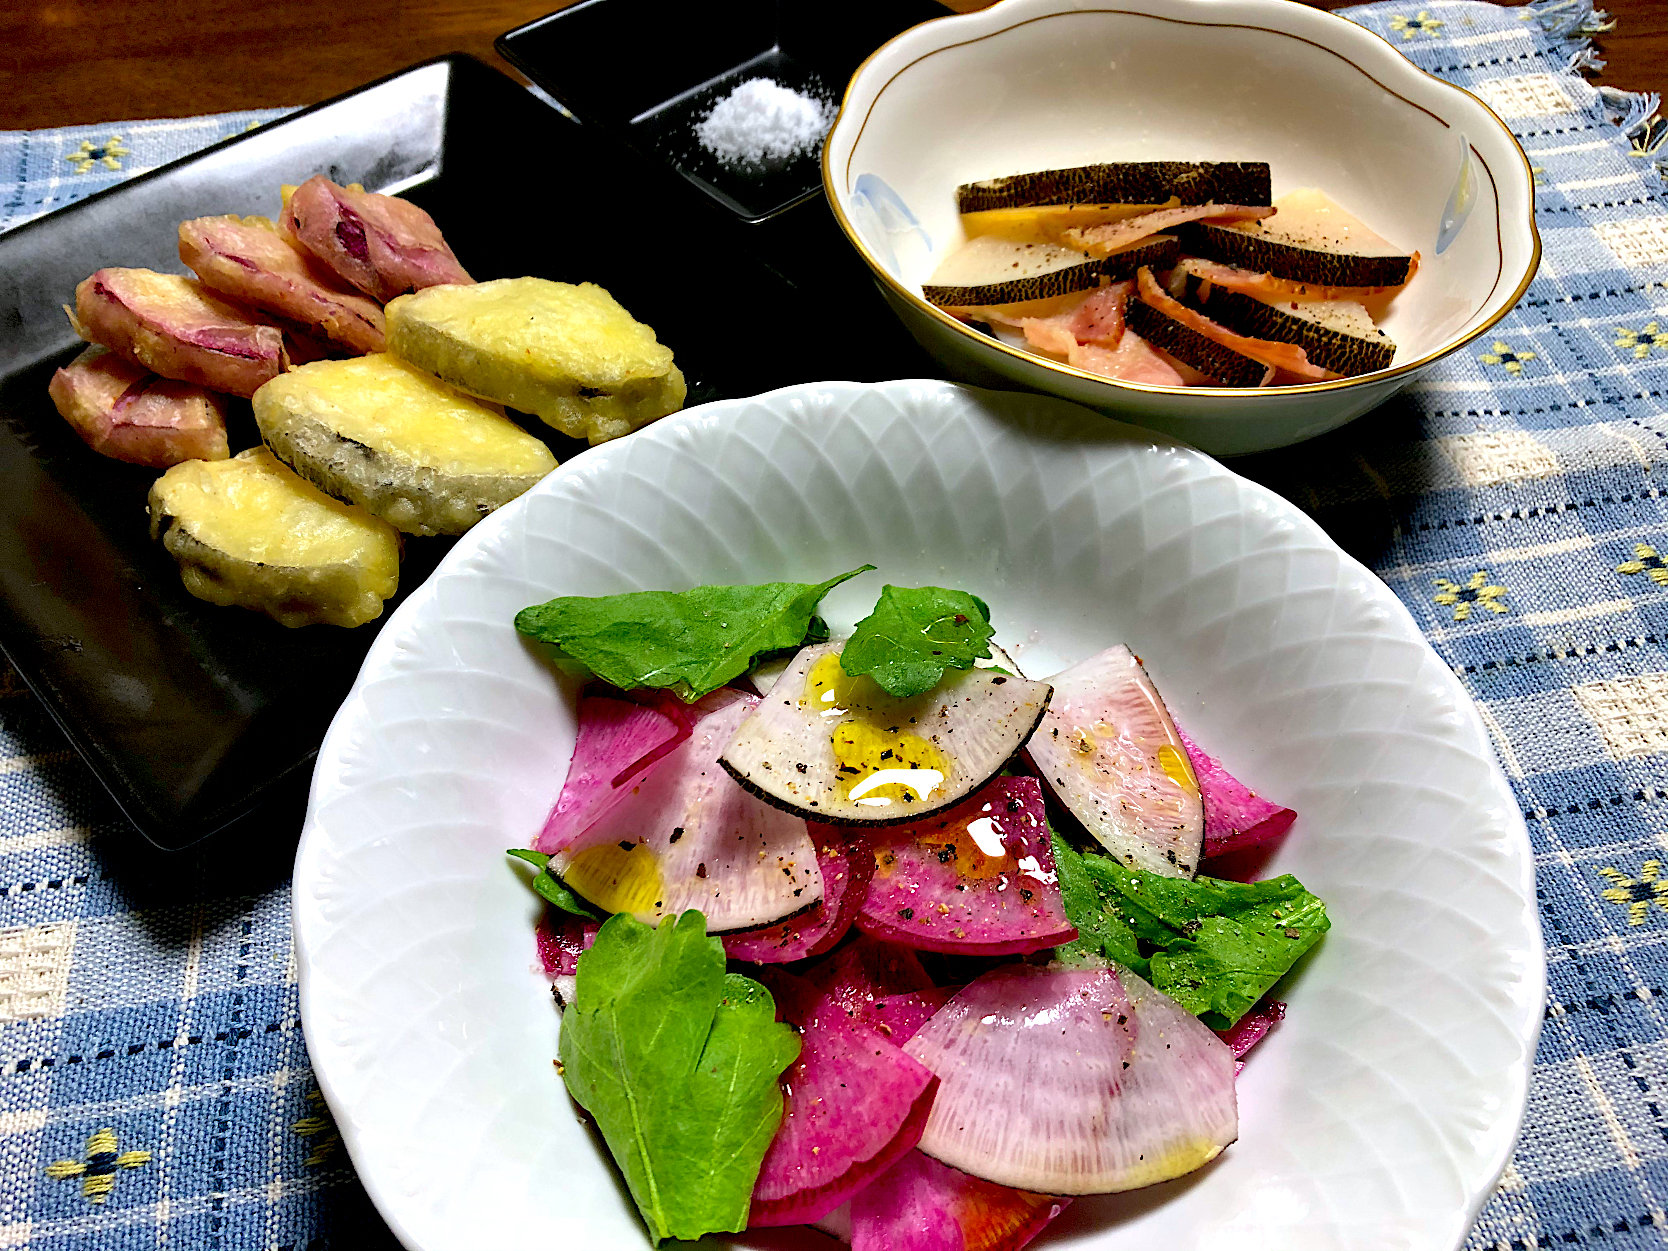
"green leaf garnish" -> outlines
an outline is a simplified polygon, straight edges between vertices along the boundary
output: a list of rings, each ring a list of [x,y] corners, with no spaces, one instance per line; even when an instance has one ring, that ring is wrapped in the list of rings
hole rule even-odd
[[[867,674],[889,694],[902,699],[921,694],[935,687],[949,668],[969,669],[975,660],[990,657],[989,641],[995,632],[989,622],[989,608],[982,600],[964,591],[935,587],[907,588],[885,585],[873,612],[860,622],[841,653],[841,667],[852,676]]]
[[[622,913],[604,923],[592,947],[579,957],[575,1001],[563,1017],[558,1054],[569,1094],[594,1117],[654,1239],[697,1239],[710,1232],[738,1232],[745,1227],[760,1164],[784,1112],[779,1076],[798,1055],[800,1044],[794,1029],[776,1021],[772,995],[756,981],[726,972],[721,940],[706,936],[704,915],[692,909],[654,929]]]
[[[624,690],[640,687],[669,688],[690,703],[746,673],[757,657],[827,638],[827,627],[814,612],[827,591],[874,566],[865,565],[819,584],[776,583],[748,586],[699,586],[683,592],[645,591],[598,597],[561,597],[521,610],[514,622],[520,632],[558,647],[565,657],[582,663],[600,678]]]
[[[550,855],[527,849],[510,849],[505,853],[534,865],[539,870],[530,883],[535,892],[555,907],[581,917],[592,920],[601,919],[600,914],[547,869]]]
[[[1055,833],[1053,843],[1065,911],[1079,931],[1079,940],[1057,951],[1065,963],[1102,956],[1129,967],[1215,1029],[1227,1029],[1240,1020],[1330,927],[1324,903],[1290,874],[1250,884],[1206,878],[1177,879],[1124,866],[1102,855],[1078,853]]]

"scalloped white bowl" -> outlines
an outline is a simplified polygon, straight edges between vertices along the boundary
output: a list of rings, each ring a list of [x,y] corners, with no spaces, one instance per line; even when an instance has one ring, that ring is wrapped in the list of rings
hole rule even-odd
[[[1296,873],[1328,902],[1335,927],[1286,988],[1289,1019],[1256,1053],[1240,1081],[1243,1138],[1210,1167],[1175,1184],[1075,1204],[1037,1246],[1184,1251],[1430,1251],[1457,1246],[1506,1161],[1520,1115],[1541,1011],[1544,970],[1526,831],[1473,706],[1392,593],[1294,507],[1198,453],[1049,397],[968,390],[939,382],[813,384],[693,410],[581,455],[474,529],[384,627],[321,749],[293,887],[302,1007],[311,1059],[364,1185],[406,1246],[424,1251],[646,1251],[646,1235],[597,1143],[579,1123],[552,1072],[559,1021],[533,949],[536,902],[502,853],[531,839],[559,790],[573,743],[573,694],[513,631],[514,612],[551,596],[793,578],[813,581],[869,560],[881,571],[835,590],[824,610],[837,629],[864,615],[884,580],[962,586],[984,597],[1027,672],[1043,674],[1122,639],[1139,651],[1178,718],[1234,770],[1302,814],[1268,871]]]
[[[1116,8],[1059,0],[1005,0],[980,12],[928,21],[887,42],[854,73],[823,154],[824,188],[846,235],[869,265],[886,300],[924,347],[962,381],[1019,386],[1059,395],[1164,431],[1220,456],[1257,451],[1311,438],[1368,411],[1508,313],[1535,273],[1540,252],[1529,163],[1508,127],[1477,97],[1424,73],[1377,35],[1332,14],[1286,0],[1126,0]],[[964,240],[953,188],[978,179],[1098,161],[1268,160],[1276,196],[1298,187],[1318,187],[1398,246],[1421,252],[1421,267],[1384,326],[1399,347],[1390,369],[1352,379],[1280,388],[1177,388],[1113,381],[1004,345],[926,303],[920,289],[944,255]]]

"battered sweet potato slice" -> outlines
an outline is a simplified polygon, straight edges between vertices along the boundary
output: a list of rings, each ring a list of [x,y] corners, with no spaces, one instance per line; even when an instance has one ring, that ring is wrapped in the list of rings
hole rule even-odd
[[[350,290],[266,219],[217,216],[188,220],[179,225],[179,255],[208,287],[272,313],[362,354],[384,348],[384,321],[381,306],[360,293]]]
[[[105,268],[96,272],[77,286],[75,309],[67,310],[78,334],[164,377],[246,397],[288,368],[282,331],[208,291],[193,279],[136,268]]]
[[[161,377],[96,344],[54,373],[48,391],[60,413],[94,451],[117,460],[162,469],[190,460],[221,460],[229,455],[222,396],[198,386]]]
[[[287,200],[281,224],[307,250],[345,282],[384,303],[401,294],[442,284],[469,284],[473,282],[450,249],[432,218],[421,207],[398,198],[338,185],[321,175],[316,175],[297,187]]]

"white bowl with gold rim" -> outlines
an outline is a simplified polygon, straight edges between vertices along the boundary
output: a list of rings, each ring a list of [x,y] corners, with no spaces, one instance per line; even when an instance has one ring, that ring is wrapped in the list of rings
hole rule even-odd
[[[1318,435],[1366,412],[1509,313],[1535,273],[1540,254],[1529,163],[1506,125],[1479,99],[1420,70],[1378,36],[1343,19],[1287,0],[1129,0],[1123,8],[1098,8],[1052,0],[1005,0],[989,9],[918,25],[884,45],[853,75],[823,154],[824,186],[841,226],[870,267],[885,298],[915,336],[957,379],[1046,391],[1172,434],[1215,454],[1230,455],[1284,446]],[[1419,270],[1382,325],[1399,347],[1391,368],[1355,378],[1281,388],[1183,388],[1112,381],[1003,344],[925,302],[920,285],[964,237],[953,194],[957,184],[1014,173],[1092,163],[1162,159],[1269,161],[1275,194],[1316,186],[1397,246],[1421,253]]]

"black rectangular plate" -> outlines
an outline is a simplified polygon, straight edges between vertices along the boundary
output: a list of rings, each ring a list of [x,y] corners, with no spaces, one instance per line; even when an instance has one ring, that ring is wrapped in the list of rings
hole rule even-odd
[[[763,171],[724,166],[696,140],[695,127],[716,102],[745,80],[762,76],[828,103],[838,103],[851,75],[868,55],[903,29],[947,14],[934,0],[845,0],[836,10],[785,0],[728,0],[719,4],[647,4],[640,0],[585,0],[500,36],[497,51],[588,125],[598,126],[641,153],[663,161],[739,217],[756,223],[821,193],[820,148]]]
[[[62,310],[78,282],[98,266],[140,266],[179,272],[175,230],[180,219],[219,213],[276,215],[279,187],[323,171],[336,181],[403,193],[433,214],[468,270],[479,279],[523,275],[600,283],[660,335],[690,380],[690,406],[822,378],[869,380],[934,372],[877,297],[860,262],[833,230],[826,208],[772,225],[779,248],[801,267],[797,282],[761,259],[765,236],[740,224],[664,169],[562,116],[496,70],[460,54],[428,62],[160,169],[0,236],[0,646],[135,824],[159,847],[182,848],[266,803],[292,802],[331,718],[350,685],[379,626],[285,628],[251,611],[214,607],[187,594],[171,557],[149,540],[144,498],[156,472],[93,455],[58,416],[45,392],[50,375],[79,349]],[[450,541],[408,539],[396,604],[433,570]],[[233,451],[259,442],[246,402],[229,419]],[[582,449],[529,418],[562,460]]]

